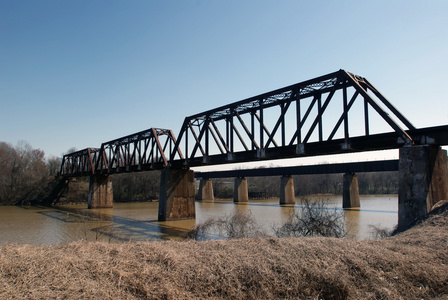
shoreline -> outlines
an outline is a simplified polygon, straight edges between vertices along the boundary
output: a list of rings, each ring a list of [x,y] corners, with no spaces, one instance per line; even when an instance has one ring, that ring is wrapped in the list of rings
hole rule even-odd
[[[197,298],[220,299],[270,299],[287,298],[314,299],[318,298],[331,299],[400,299],[407,298],[442,299],[448,295],[448,254],[446,250],[448,235],[448,204],[444,204],[414,227],[400,234],[381,240],[369,240],[359,241],[330,238],[263,238],[198,242],[194,241],[170,241],[111,244],[100,242],[74,242],[57,246],[6,245],[0,247],[0,281],[4,285],[0,290],[0,298],[63,298],[192,299]]]

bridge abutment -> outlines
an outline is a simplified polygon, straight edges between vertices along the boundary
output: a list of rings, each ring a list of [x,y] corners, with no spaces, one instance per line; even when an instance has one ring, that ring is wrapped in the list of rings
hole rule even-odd
[[[352,173],[345,173],[343,176],[343,208],[356,208],[360,207],[360,199],[359,194],[358,179],[356,174]]]
[[[200,182],[197,197],[196,199],[199,200],[207,200],[214,201],[214,195],[213,188],[212,179],[201,179]]]
[[[89,185],[88,208],[113,208],[113,197],[112,180],[112,176],[104,175],[91,175],[90,178]]]
[[[439,201],[448,199],[448,181],[447,158],[447,151],[437,146],[414,146],[400,148],[399,153],[399,196],[398,219],[398,228],[405,228],[416,219],[420,218],[429,212],[433,205]]]
[[[237,177],[236,179],[235,177],[234,190],[234,201],[235,203],[240,202],[248,202],[248,193],[247,180],[248,179],[244,178]]]
[[[194,172],[188,168],[177,169],[171,168],[166,168],[161,171],[159,201],[159,207],[158,220],[161,221],[185,219],[195,219],[195,197],[194,176]]]
[[[280,191],[280,205],[285,204],[295,204],[295,200],[294,183],[293,177],[289,176],[282,176],[281,178]]]

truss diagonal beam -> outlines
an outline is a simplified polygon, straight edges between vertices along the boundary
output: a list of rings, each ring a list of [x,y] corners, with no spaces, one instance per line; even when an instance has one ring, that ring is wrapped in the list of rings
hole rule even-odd
[[[406,143],[407,144],[413,144],[412,138],[396,123],[390,118],[389,114],[385,112],[367,92],[360,84],[358,80],[356,80],[354,75],[345,71],[349,80],[365,98],[366,100],[381,116],[396,132],[400,134]],[[413,126],[410,129],[415,129]]]

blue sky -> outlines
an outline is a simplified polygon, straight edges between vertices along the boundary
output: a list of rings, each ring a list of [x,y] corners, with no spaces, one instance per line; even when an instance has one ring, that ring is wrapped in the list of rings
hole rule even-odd
[[[281,87],[343,69],[367,77],[417,128],[448,124],[448,108],[446,90],[448,75],[448,1],[290,1],[226,1],[222,0],[168,1],[120,1],[108,0],[46,1],[0,0],[0,140],[15,145],[20,139],[29,142],[33,147],[43,149],[47,156],[59,156],[70,148],[98,147],[104,142],[152,127],[169,128],[177,134],[185,117]]]

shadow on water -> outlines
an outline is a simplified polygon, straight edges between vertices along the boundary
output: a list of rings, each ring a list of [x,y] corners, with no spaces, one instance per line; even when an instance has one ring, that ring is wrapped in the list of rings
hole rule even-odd
[[[233,214],[235,210],[251,213],[259,226],[267,232],[272,234],[272,226],[281,224],[291,216],[305,207],[298,198],[295,204],[279,205],[279,199],[272,199],[265,201],[251,201],[247,203],[235,203],[230,199],[215,199],[215,201],[196,201],[196,219],[176,221],[157,222],[158,209],[156,204],[148,203],[136,203],[122,204],[110,209],[99,209],[89,210],[83,206],[65,205],[49,207],[39,206],[23,207],[29,212],[24,215],[20,213],[11,212],[0,217],[7,221],[0,224],[10,235],[3,239],[7,241],[16,241],[18,235],[26,242],[25,236],[30,240],[35,240],[39,243],[54,243],[79,240],[124,242],[131,241],[151,241],[171,239],[180,239],[189,229],[210,219],[227,217]],[[329,199],[327,207],[321,209],[344,211],[346,218],[346,223],[352,230],[354,238],[362,239],[369,238],[371,231],[370,225],[391,228],[397,224],[397,201],[395,196],[371,197],[367,196],[362,199],[361,208],[343,209],[341,199],[337,197]],[[33,215],[41,217],[34,220]],[[17,234],[24,230],[26,234]],[[17,225],[10,225],[17,221]],[[24,217],[28,223],[23,222]]]
[[[110,241],[114,240],[122,242],[131,241],[144,241],[163,240],[171,238],[174,236],[181,236],[187,229],[168,226],[155,220],[142,221],[129,218],[110,215],[88,210],[64,207],[57,207],[55,210],[38,212],[42,215],[64,223],[78,223],[85,226],[81,229],[90,232],[93,239],[98,240],[100,235]],[[85,232],[86,240],[88,234]]]

